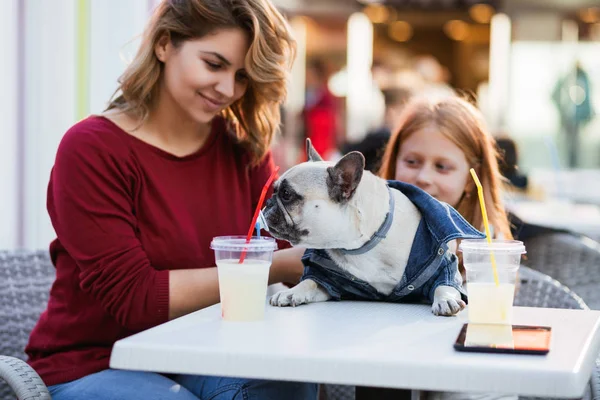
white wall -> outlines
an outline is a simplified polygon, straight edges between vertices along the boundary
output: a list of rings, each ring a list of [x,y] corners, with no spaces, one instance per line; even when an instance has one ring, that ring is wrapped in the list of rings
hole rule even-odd
[[[26,147],[25,162],[25,197],[24,220],[25,236],[23,246],[29,248],[39,248],[46,247],[54,235],[46,209],[46,189],[56,150],[61,137],[74,121],[75,97],[75,0],[63,0],[49,2],[45,0],[26,0],[25,5],[25,69],[26,73],[25,92],[25,143]]]
[[[151,9],[156,6],[158,0],[1,0],[0,5],[0,34],[3,39],[0,70],[0,249],[23,248],[46,248],[55,235],[46,210],[46,191],[58,144],[64,134],[81,116],[102,111],[117,85],[117,80],[125,66],[125,59],[131,59],[137,48],[139,40],[131,40],[141,34]],[[90,12],[83,19],[78,11],[81,5]],[[23,73],[23,90],[19,90],[19,70]],[[18,50],[23,52],[23,65],[19,65]],[[78,82],[80,76],[86,77],[81,87]],[[22,11],[22,20],[19,20],[19,6]],[[84,94],[83,105],[78,99]],[[23,101],[19,108],[20,95]]]
[[[17,0],[1,0],[0,5],[0,36],[3,40],[0,46],[2,50],[2,62],[0,62],[0,177],[0,249],[13,248],[17,246],[18,237],[17,226],[18,216],[17,201],[18,197],[17,174],[17,104],[18,100],[17,91],[18,82],[17,67],[18,54],[17,49],[17,22],[18,18],[17,5]]]
[[[360,12],[356,12],[348,19],[347,47],[347,79],[346,116],[346,140],[351,141],[359,141],[369,129],[373,127],[374,102],[376,90],[372,79],[371,68],[373,56],[373,27],[367,16]]]
[[[147,21],[149,9],[155,4],[153,0],[95,0],[91,2],[90,39],[90,80],[89,101],[91,113],[98,113],[104,110],[117,85],[117,80],[123,71],[127,63],[133,58],[140,42],[139,38]],[[118,8],[119,12],[115,12]]]

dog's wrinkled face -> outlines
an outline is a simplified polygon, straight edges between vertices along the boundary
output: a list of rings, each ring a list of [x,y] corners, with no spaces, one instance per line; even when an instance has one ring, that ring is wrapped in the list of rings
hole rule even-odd
[[[364,158],[361,153],[354,152],[347,155],[336,164],[323,162],[307,139],[307,152],[310,161],[295,166],[282,175],[274,186],[274,195],[266,202],[265,216],[270,232],[274,237],[288,241],[292,244],[314,248],[336,248],[349,239],[356,237],[357,215],[356,209],[348,206],[348,202],[352,197],[360,181],[364,167]]]

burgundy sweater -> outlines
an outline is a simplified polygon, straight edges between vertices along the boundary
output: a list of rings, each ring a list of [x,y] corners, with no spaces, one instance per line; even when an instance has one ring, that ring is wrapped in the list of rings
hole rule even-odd
[[[64,136],[59,146],[48,189],[47,206],[57,237],[50,245],[50,254],[56,269],[56,279],[51,289],[48,305],[31,334],[26,350],[30,364],[48,385],[71,381],[108,368],[111,349],[116,340],[167,321],[169,305],[169,270],[212,267],[216,264],[209,243],[215,235],[246,235],[263,186],[274,167],[270,153],[257,167],[250,166],[250,157],[228,132],[222,119],[216,119],[209,137],[200,150],[185,157],[174,156],[128,134],[106,118],[94,116],[75,124]]]

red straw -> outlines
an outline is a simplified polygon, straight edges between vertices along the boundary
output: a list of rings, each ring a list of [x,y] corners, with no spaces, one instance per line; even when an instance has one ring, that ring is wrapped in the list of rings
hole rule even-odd
[[[276,166],[272,172],[269,178],[264,186],[256,208],[254,214],[248,233],[247,232],[246,244],[250,242],[255,225],[259,215],[260,210],[262,209],[262,205],[266,196],[266,194],[280,167]],[[245,247],[241,254],[239,261],[240,264],[243,263],[245,258],[247,249]]]

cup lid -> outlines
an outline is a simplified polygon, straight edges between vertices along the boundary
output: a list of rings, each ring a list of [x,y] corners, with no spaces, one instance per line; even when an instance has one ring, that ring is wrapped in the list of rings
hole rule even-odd
[[[466,239],[461,241],[458,250],[460,251],[472,253],[488,253],[490,250],[496,253],[512,253],[525,254],[526,250],[522,241],[514,240],[503,240],[499,239],[493,240],[489,244],[486,239]]]
[[[220,236],[218,237],[214,237],[209,247],[214,250],[229,251],[235,251],[258,252],[273,251],[277,249],[277,244],[274,238],[270,237],[264,237],[252,236],[249,243],[246,243],[246,236]]]

